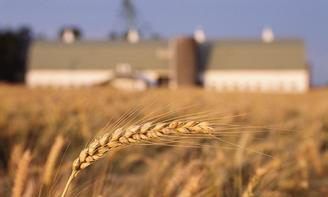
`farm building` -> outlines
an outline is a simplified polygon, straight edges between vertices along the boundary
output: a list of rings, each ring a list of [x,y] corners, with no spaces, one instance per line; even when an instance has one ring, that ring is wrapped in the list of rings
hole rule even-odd
[[[304,43],[300,40],[277,40],[272,42],[266,43],[260,40],[225,40],[212,43],[210,47],[210,52],[207,65],[204,74],[204,87],[224,91],[250,91],[273,92],[304,92],[308,90],[310,82],[309,70],[305,56]]]
[[[206,88],[221,91],[252,91],[275,92],[304,92],[309,89],[310,79],[303,40],[293,39],[283,39],[266,42],[262,40],[221,40],[197,42],[191,38],[177,38],[173,42],[152,40],[133,43],[122,41],[79,41],[69,44],[58,41],[36,41],[32,43],[29,56],[29,68],[26,79],[27,84],[33,86],[49,85],[62,86],[84,86],[107,83],[126,84],[122,86],[130,88],[142,89],[152,86],[157,86],[170,79],[170,85],[177,86],[187,81],[189,85],[201,84]]]
[[[105,42],[99,41],[82,41],[71,44],[67,44],[62,42],[52,42],[36,41],[31,46],[29,64],[29,71],[27,75],[27,84],[33,86],[48,85],[63,86],[86,86],[104,83],[110,80],[115,76],[128,76],[132,75],[143,80],[153,86],[159,80],[155,77],[160,77],[161,73],[166,75],[168,62],[166,58],[161,58],[161,52],[167,48],[167,42],[146,41],[133,44],[123,41],[109,41]]]

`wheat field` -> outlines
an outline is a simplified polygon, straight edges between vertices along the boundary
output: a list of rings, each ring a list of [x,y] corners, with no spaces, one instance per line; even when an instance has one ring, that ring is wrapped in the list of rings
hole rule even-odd
[[[328,90],[316,90],[305,94],[295,95],[228,93],[218,93],[194,88],[177,90],[158,89],[141,92],[123,92],[106,87],[82,88],[32,88],[8,86],[2,85],[0,89],[0,197],[57,197],[61,196],[74,166],[78,158],[78,176],[75,175],[65,196],[70,197],[78,196],[87,197],[233,197],[293,197],[307,197],[328,196]],[[152,123],[151,132],[144,133],[147,123]],[[190,132],[203,128],[204,124],[210,128],[200,132]],[[180,132],[162,130],[167,127],[174,128]],[[123,127],[124,132],[114,132]],[[102,146],[111,142],[111,146]]]

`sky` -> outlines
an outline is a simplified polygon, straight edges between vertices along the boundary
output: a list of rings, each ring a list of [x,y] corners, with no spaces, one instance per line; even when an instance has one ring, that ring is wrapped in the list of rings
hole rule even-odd
[[[267,26],[271,26],[276,38],[286,38],[295,37],[304,39],[306,46],[306,52],[308,61],[312,67],[311,71],[314,84],[328,84],[328,0],[167,0],[163,1],[155,0],[133,0],[138,12],[138,22],[147,30],[159,33],[164,37],[168,38],[179,35],[192,34],[197,27],[203,27],[207,37],[218,39],[231,38],[260,38],[262,29]],[[0,27],[9,27],[16,28],[22,25],[29,25],[35,34],[42,34],[49,38],[55,38],[60,28],[65,25],[75,25],[81,28],[85,39],[103,39],[108,37],[109,32],[114,31],[123,27],[123,22],[120,17],[120,8],[121,0],[0,0]]]

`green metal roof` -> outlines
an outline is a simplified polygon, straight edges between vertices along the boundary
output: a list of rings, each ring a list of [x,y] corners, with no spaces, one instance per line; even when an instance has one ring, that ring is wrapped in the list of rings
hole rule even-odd
[[[247,69],[295,69],[306,69],[307,67],[303,40],[294,40],[278,40],[270,43],[266,43],[260,40],[224,40],[211,42],[209,45],[210,51],[208,55],[207,66],[208,69],[240,70]]]
[[[122,41],[81,41],[71,44],[67,44],[57,41],[50,42],[48,41],[36,41],[32,43],[29,58],[29,69],[113,69],[118,63],[128,63],[136,69],[168,70],[170,61],[166,58],[160,58],[159,53],[165,51],[168,46],[168,41],[144,41],[134,44]],[[306,69],[307,67],[303,40],[279,40],[269,43],[265,43],[260,40],[238,40],[222,40],[209,42],[200,46],[201,61],[206,65],[206,69],[230,70],[269,69]]]
[[[57,41],[58,42],[34,41],[30,49],[29,62],[29,68],[32,69],[113,69],[118,63],[128,63],[132,65],[134,69],[160,69],[168,67],[168,60],[159,57],[159,51],[167,48],[167,42],[159,41],[145,41],[134,44],[121,41],[82,41],[71,44],[67,44]]]

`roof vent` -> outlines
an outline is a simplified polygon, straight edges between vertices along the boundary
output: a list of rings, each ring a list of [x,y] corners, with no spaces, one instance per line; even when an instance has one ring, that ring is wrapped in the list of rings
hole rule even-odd
[[[200,27],[196,28],[196,29],[194,33],[194,39],[197,41],[195,42],[202,43],[206,41],[206,38],[204,30]]]
[[[132,43],[136,43],[139,42],[140,38],[139,33],[136,29],[132,28],[130,29],[129,29],[127,37],[128,42]]]
[[[65,29],[62,35],[62,40],[64,43],[68,43],[69,44],[74,42],[75,41],[75,37],[74,32],[70,29]]]
[[[271,27],[265,27],[262,32],[262,41],[266,43],[270,43],[274,41],[274,36],[273,31]]]
[[[76,27],[65,27],[61,29],[59,33],[60,40],[65,43],[70,44],[75,42],[81,39],[82,35],[82,33],[80,29]]]

